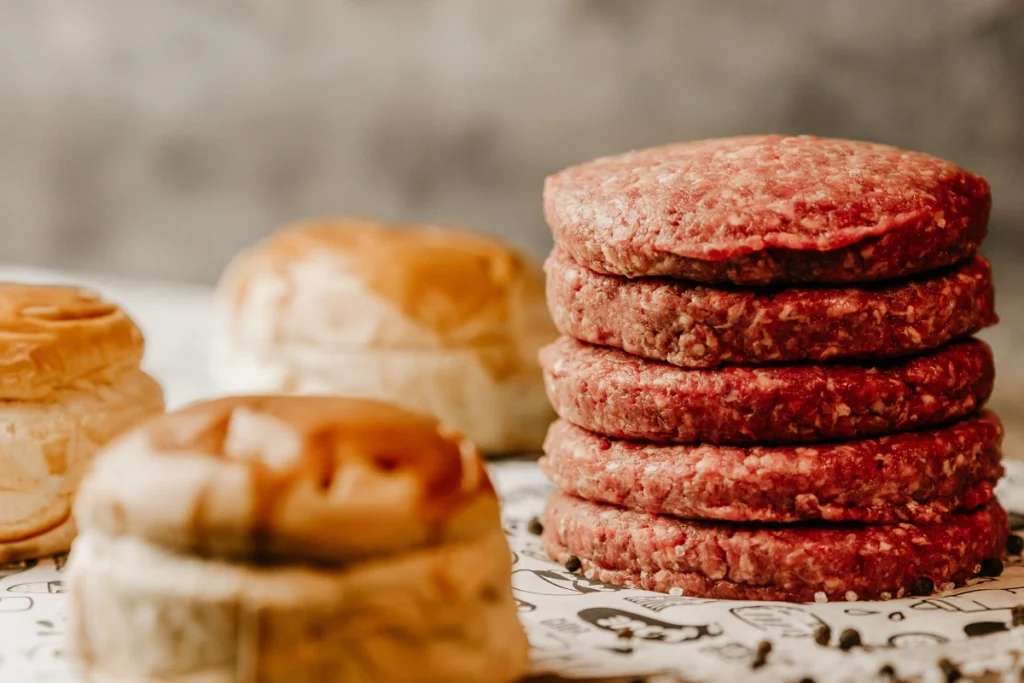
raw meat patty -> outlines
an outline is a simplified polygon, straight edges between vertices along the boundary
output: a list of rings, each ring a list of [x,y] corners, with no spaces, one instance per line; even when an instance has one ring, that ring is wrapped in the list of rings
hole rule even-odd
[[[816,519],[837,522],[891,523],[905,521],[924,524],[945,520],[954,510],[977,508],[992,499],[994,485],[1002,475],[1000,444],[1004,430],[994,413],[984,412],[944,428],[862,440],[815,446],[767,446],[671,445],[615,440],[588,432],[561,420],[552,425],[545,443],[541,469],[561,490],[584,499],[651,513],[688,518],[746,522],[791,522]]]
[[[604,158],[563,170],[547,178],[544,190],[544,213],[557,241],[582,265],[594,271],[628,276],[669,276],[704,282],[750,284],[801,282],[854,282],[887,279],[949,265],[974,252],[985,236],[992,197],[985,179],[935,157],[878,144],[804,136],[794,137],[772,135],[706,140],[652,148]]]
[[[904,596],[921,576],[931,579],[937,588],[948,583],[961,584],[976,573],[985,557],[1002,557],[1008,533],[1008,516],[995,500],[972,511],[956,513],[943,523],[928,525],[901,524],[882,526],[809,524],[775,526],[687,521],[593,503],[559,493],[550,500],[545,511],[543,539],[547,551],[556,561],[566,562],[571,555],[580,559],[585,576],[616,585],[666,592],[680,588],[685,595],[715,598],[809,602],[817,600],[864,600]]]
[[[744,364],[894,357],[931,349],[996,323],[991,268],[979,254],[958,266],[907,282],[833,288],[797,288],[768,291],[714,287],[664,279],[631,279],[599,274],[578,265],[564,250],[556,249],[546,262],[548,305],[557,326],[564,334],[588,342],[621,348],[633,354],[688,367],[712,367],[725,363]]]
[[[956,342],[929,353],[873,366],[859,365],[786,365],[757,367],[727,366],[715,369],[685,369],[563,337],[540,352],[547,392],[559,416],[585,429],[612,437],[678,443],[698,442],[744,444],[805,443],[863,438],[939,425],[968,415],[986,401],[992,390],[994,375],[992,352],[985,343],[972,339]]]

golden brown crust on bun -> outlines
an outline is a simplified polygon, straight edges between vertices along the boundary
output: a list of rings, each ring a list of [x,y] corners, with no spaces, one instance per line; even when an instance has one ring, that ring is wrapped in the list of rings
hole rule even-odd
[[[143,355],[143,336],[134,322],[117,306],[84,289],[62,286],[46,286],[0,283],[0,400],[32,400],[46,397],[56,388],[64,387],[85,376],[138,365]]]

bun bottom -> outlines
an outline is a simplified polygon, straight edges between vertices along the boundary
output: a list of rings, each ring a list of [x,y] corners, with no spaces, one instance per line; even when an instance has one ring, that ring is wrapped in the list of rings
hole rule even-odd
[[[69,515],[65,520],[54,527],[42,533],[22,540],[0,543],[0,564],[4,564],[29,559],[46,557],[68,551],[76,534],[76,526],[73,519]]]
[[[71,386],[55,390],[46,401],[0,401],[0,562],[39,557],[67,551],[74,536],[74,523],[70,521],[72,505],[81,479],[88,468],[96,451],[129,428],[164,409],[162,388],[154,379],[137,368],[76,380]]]
[[[529,648],[517,617],[509,582],[510,556],[503,534],[498,530],[473,541],[416,551],[331,571],[294,565],[252,566],[174,554],[131,537],[110,537],[88,530],[76,540],[67,575],[70,604],[70,645],[73,656],[91,681],[109,683],[234,683],[242,679],[270,683],[314,683],[387,681],[396,683],[514,681],[526,672]]]
[[[373,351],[338,353],[307,346],[292,345],[278,349],[275,353],[258,353],[240,344],[232,344],[222,339],[215,343],[212,375],[218,390],[228,393],[332,394],[393,402],[406,409],[429,414],[464,433],[484,451],[490,453],[539,451],[548,426],[556,418],[545,393],[540,371],[534,366],[505,377],[494,377],[474,350],[452,348],[441,351]]]

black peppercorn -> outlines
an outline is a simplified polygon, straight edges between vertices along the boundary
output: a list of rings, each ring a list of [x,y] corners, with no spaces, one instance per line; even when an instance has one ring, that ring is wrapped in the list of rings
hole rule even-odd
[[[938,665],[942,672],[947,683],[954,683],[962,678],[962,673],[957,666],[948,659],[943,658],[938,661]]]
[[[567,571],[572,572],[577,572],[581,570],[582,566],[581,560],[577,556],[571,555],[566,561],[564,565]]]
[[[838,644],[840,649],[844,651],[848,651],[855,647],[862,645],[861,637],[858,631],[854,629],[846,629],[840,634]]]
[[[768,641],[761,641],[758,645],[753,659],[751,663],[751,669],[757,669],[762,667],[767,663],[767,659],[772,650],[772,644]]]
[[[831,639],[831,630],[829,626],[823,624],[814,630],[814,639],[817,644],[821,646],[828,646]]]
[[[879,669],[879,675],[883,677],[887,678],[891,680],[895,678],[896,673],[894,668],[891,664],[886,664]]]
[[[915,596],[929,596],[933,594],[935,589],[934,582],[929,577],[921,576],[914,583],[911,588],[911,594]]]
[[[1012,556],[1020,556],[1024,550],[1024,539],[1012,532],[1007,538],[1006,549],[1008,554]]]
[[[814,679],[809,677],[805,677],[800,679],[799,683],[815,683]]]
[[[542,534],[543,530],[543,525],[538,517],[534,517],[529,520],[527,527],[528,532],[534,535],[538,535]]]
[[[988,577],[997,577],[1001,575],[1003,571],[1003,563],[999,558],[991,557],[982,559],[979,576]]]
[[[618,638],[621,639],[628,640],[633,638],[634,634],[633,630],[627,627],[625,627],[618,630],[617,633]]]

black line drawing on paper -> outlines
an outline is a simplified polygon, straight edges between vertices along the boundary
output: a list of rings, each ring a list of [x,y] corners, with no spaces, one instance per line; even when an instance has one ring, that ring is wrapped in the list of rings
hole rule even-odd
[[[23,612],[28,611],[33,608],[34,603],[33,599],[29,597],[0,597],[0,613],[9,612]]]
[[[887,641],[889,646],[899,649],[905,649],[940,644],[944,644],[950,641],[942,635],[924,632],[908,632],[891,636]]]
[[[819,627],[826,625],[819,617],[801,607],[796,606],[775,604],[776,605],[755,605],[733,608],[729,611],[738,619],[766,633],[782,637],[811,637]]]
[[[615,608],[597,607],[582,610],[576,614],[583,621],[618,635],[624,629],[629,629],[634,638],[671,644],[683,643],[721,635],[722,629],[718,624],[696,625],[683,625],[666,622]]]
[[[632,645],[622,645],[620,646],[602,646],[598,649],[617,655],[624,656],[630,656],[634,654],[634,649]]]
[[[1011,608],[1024,601],[1024,585],[1002,589],[993,589],[985,588],[972,590],[953,595],[924,599],[910,606],[912,610],[938,610],[967,613],[982,612]]]
[[[965,634],[969,637],[977,637],[1010,630],[1008,626],[1005,622],[984,621],[980,622],[975,622],[965,625],[963,629]]]
[[[523,525],[521,520],[509,518],[502,518],[502,529],[505,535],[509,537],[515,537]]]
[[[528,569],[520,569],[512,572],[512,586],[515,591],[534,595],[561,596],[615,592],[622,588],[590,579],[581,574],[555,569],[536,570]]]
[[[888,620],[896,622],[900,622],[905,620],[905,616],[902,612],[896,611],[898,612],[893,612],[888,615]]]
[[[55,580],[56,581],[35,582],[16,584],[7,588],[7,592],[18,593],[43,594],[61,594],[65,592],[63,581]]]
[[[870,610],[858,608],[848,608],[844,610],[844,614],[851,616],[871,616],[879,614],[879,612],[874,610]]]
[[[36,644],[24,652],[25,659],[35,662],[44,662],[48,661],[61,662],[65,659],[65,652],[63,644],[51,642]]]
[[[581,635],[587,632],[588,627],[581,624],[573,620],[565,618],[553,618],[541,621],[540,623],[554,631],[565,634],[577,635]]]
[[[514,597],[517,607],[517,613],[525,613],[532,612],[536,610],[536,606],[535,605]]]
[[[34,559],[29,560],[0,564],[0,579],[18,574],[28,570],[36,566],[38,562]]]
[[[543,562],[547,565],[552,565],[556,566],[551,559],[542,548],[535,548],[527,545],[524,545],[519,548],[520,555]]]
[[[514,551],[510,550],[511,560],[511,566],[514,566],[513,567],[517,565],[519,561],[519,555]]]
[[[547,652],[568,650],[570,647],[569,641],[543,627],[535,625],[525,625],[524,628],[531,648],[535,650]]]
[[[632,603],[646,608],[655,612],[659,612],[678,606],[692,606],[710,603],[716,601],[709,599],[664,595],[662,596],[636,596],[626,597],[625,600]]]
[[[742,643],[736,642],[730,642],[719,645],[712,645],[702,648],[700,652],[705,653],[727,662],[744,661],[748,661],[753,657],[754,653],[753,649]]]
[[[40,637],[49,636],[59,636],[63,634],[64,630],[57,624],[54,621],[46,619],[42,619],[35,622],[38,630],[36,635]],[[66,618],[61,620],[66,622]]]

